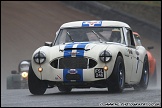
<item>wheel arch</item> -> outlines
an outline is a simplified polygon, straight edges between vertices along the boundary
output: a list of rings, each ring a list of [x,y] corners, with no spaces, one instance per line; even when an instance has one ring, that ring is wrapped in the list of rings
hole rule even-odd
[[[123,58],[123,56],[121,52],[119,51],[117,55],[117,57],[120,56]]]
[[[123,60],[123,63],[124,61],[124,59],[123,54],[119,51],[117,54],[115,61],[116,64],[116,60],[118,56],[121,56]],[[124,62],[124,67],[125,67],[125,63]]]
[[[118,56],[121,56],[123,60],[124,66],[124,74],[125,72],[125,65],[124,58],[121,52],[119,51],[116,58],[116,60]],[[124,75],[126,76],[125,73]]]
[[[119,51],[116,56],[115,62],[114,65],[116,62],[118,57],[121,56],[123,60],[124,66],[124,71],[125,69],[125,63],[124,59],[123,54]],[[125,78],[126,76],[125,72],[126,74],[125,70],[124,72]],[[115,64],[113,67],[114,70],[115,66]]]

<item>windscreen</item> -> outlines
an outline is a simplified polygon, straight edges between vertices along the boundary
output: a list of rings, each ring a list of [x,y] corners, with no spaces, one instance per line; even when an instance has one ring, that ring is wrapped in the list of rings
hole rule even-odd
[[[22,71],[28,72],[29,70],[29,64],[21,64],[20,67],[20,72],[24,72]]]
[[[59,33],[55,42],[55,45],[62,44],[62,43],[75,42],[84,42],[95,41],[112,42],[123,43],[124,40],[123,35],[122,28],[120,27],[81,27],[79,28],[67,28],[61,29]]]

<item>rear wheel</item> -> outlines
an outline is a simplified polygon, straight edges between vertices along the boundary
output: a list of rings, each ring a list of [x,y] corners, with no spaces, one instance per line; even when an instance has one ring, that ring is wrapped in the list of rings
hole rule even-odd
[[[111,92],[122,92],[124,88],[125,78],[125,70],[123,58],[120,56],[118,56],[115,63],[113,71],[111,75],[108,80],[108,91]]]
[[[143,62],[143,67],[141,79],[139,84],[138,85],[134,85],[134,89],[137,90],[146,90],[148,86],[149,78],[149,67],[148,58],[149,57],[145,56],[144,63]]]
[[[41,80],[37,78],[37,77],[33,71],[31,64],[30,64],[29,68],[28,83],[29,90],[32,94],[37,95],[43,95],[45,92],[47,88],[47,84],[46,81]]]

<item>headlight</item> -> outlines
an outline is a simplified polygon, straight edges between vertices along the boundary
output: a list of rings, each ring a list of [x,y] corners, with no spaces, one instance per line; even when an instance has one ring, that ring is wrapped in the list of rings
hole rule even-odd
[[[100,55],[101,56],[99,56],[101,61],[105,63],[110,61],[112,57],[112,56],[108,51],[104,50]]]
[[[46,56],[44,52],[40,52],[39,50],[39,52],[35,54],[33,58],[35,62],[35,63],[40,64],[44,63],[46,59]]]
[[[27,78],[28,77],[28,73],[26,72],[22,72],[21,75],[23,78]]]

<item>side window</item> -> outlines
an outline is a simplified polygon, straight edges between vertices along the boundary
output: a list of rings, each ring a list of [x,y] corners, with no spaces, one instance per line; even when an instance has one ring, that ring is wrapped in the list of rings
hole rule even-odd
[[[127,29],[127,36],[128,46],[131,46],[131,41],[130,34],[130,30]]]
[[[134,34],[135,41],[135,45],[138,46],[142,46],[141,40],[139,36],[139,35]]]
[[[128,46],[135,46],[133,35],[131,30],[129,29],[127,29],[127,34]]]

